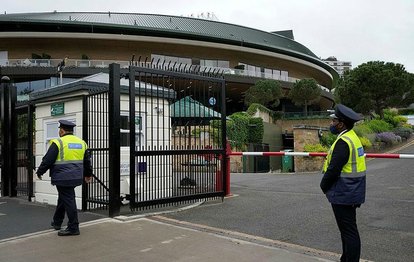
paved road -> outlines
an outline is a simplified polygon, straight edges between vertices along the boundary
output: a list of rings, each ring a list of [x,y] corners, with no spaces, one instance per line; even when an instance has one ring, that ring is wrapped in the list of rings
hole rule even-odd
[[[167,215],[152,218],[169,224],[173,224],[223,236],[218,239],[228,239],[240,246],[238,239],[258,243],[258,250],[263,246],[273,249],[272,254],[265,252],[261,255],[280,258],[284,261],[288,260],[285,256],[289,257],[290,261],[304,261],[303,254],[311,254],[305,258],[311,261],[320,257],[336,260],[332,253],[318,255],[318,250],[340,253],[341,247],[339,235],[330,206],[319,189],[320,174],[232,174],[232,192],[235,196],[223,201],[210,201],[198,207]],[[368,162],[368,182],[367,203],[357,211],[363,246],[362,257],[373,261],[413,261],[414,253],[414,180],[412,168],[414,160],[390,159],[376,159]],[[39,261],[45,261],[41,254],[48,254],[55,249],[44,244],[40,239],[54,243],[56,232],[50,230],[48,222],[53,214],[54,207],[30,203],[17,198],[0,198],[0,244],[4,258],[18,254],[22,254],[21,261],[27,261],[28,257],[34,258],[31,250],[43,248],[43,252],[37,252]],[[82,233],[81,238],[94,238],[88,241],[95,241],[97,234],[113,220],[108,220],[101,224],[89,224],[84,222],[101,218],[101,216],[87,212],[80,214]],[[114,241],[110,236],[121,237],[116,227],[110,227],[112,233],[108,234],[108,239],[100,238],[101,244],[108,245]],[[150,237],[153,230],[149,223],[144,223],[136,228],[146,228]],[[121,245],[118,250],[122,256],[126,248],[124,241],[115,241]],[[19,252],[11,252],[8,248],[15,240],[23,245],[13,245]],[[230,254],[241,250],[228,248],[229,261],[234,261]],[[31,233],[32,235],[7,241],[4,239]],[[402,153],[414,153],[414,145],[403,150]],[[138,234],[142,239],[134,239],[146,244],[147,235]],[[165,241],[157,238],[151,245],[162,245]],[[184,257],[194,254],[193,249],[188,249],[188,253],[179,253]],[[188,244],[184,240],[180,245],[174,249],[186,248]],[[136,250],[135,242],[126,241],[132,244],[128,249]],[[206,239],[200,248],[209,245],[211,240]],[[189,242],[196,241],[205,234],[189,239]],[[214,244],[227,245],[219,240],[214,240]],[[171,257],[166,256],[160,261],[170,261]],[[211,247],[209,254],[214,254],[215,247]],[[298,249],[297,245],[313,248]],[[141,252],[147,252],[148,248],[142,247]],[[211,257],[202,261],[215,261]],[[15,259],[5,259],[5,261],[18,261]],[[38,242],[30,241],[38,237]],[[29,245],[39,245],[34,249]],[[12,253],[5,254],[6,249]],[[19,253],[22,250],[30,253]],[[292,243],[291,247],[284,243]],[[202,225],[195,227],[194,223]]]
[[[232,174],[231,181],[233,197],[226,199],[223,203],[209,202],[196,208],[173,214],[168,214],[169,218],[235,231],[337,253],[341,253],[341,246],[339,233],[335,223],[333,213],[329,204],[319,188],[320,175],[315,173],[306,173],[302,174]],[[377,261],[413,261],[414,253],[414,180],[414,159],[372,159],[368,161],[367,188],[367,196],[366,203],[356,212],[362,241],[362,258]],[[414,145],[403,149],[400,153],[414,153]]]

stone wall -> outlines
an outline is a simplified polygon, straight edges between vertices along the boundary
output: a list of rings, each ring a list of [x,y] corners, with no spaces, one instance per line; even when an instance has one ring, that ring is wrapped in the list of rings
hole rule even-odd
[[[294,152],[303,152],[305,144],[315,144],[320,143],[319,136],[320,128],[315,127],[303,126],[293,127],[294,141]],[[323,157],[306,157],[296,156],[294,160],[294,166],[295,172],[309,172],[318,171],[322,170],[323,163],[325,158]]]

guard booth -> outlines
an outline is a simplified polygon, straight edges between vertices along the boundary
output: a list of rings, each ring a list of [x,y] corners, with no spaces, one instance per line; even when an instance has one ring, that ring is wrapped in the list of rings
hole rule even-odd
[[[130,210],[184,203],[201,199],[224,197],[225,177],[225,166],[224,157],[225,118],[224,79],[206,74],[195,74],[186,69],[172,71],[157,65],[132,66],[127,70],[121,70],[118,64],[111,64],[109,74],[102,73],[44,90],[31,93],[30,100],[35,107],[35,167],[39,166],[51,140],[58,137],[58,120],[65,119],[76,123],[74,133],[86,141],[92,154],[94,177],[92,183],[77,187],[75,192],[77,205],[84,210],[108,210],[110,216],[120,215],[121,205],[126,205]],[[42,180],[36,180],[34,194],[36,201],[55,205],[57,201],[57,191],[50,183],[50,177],[46,173]],[[188,125],[188,118],[184,120],[173,116],[177,101],[189,96],[200,103],[187,108],[192,125]],[[213,127],[205,115],[194,115],[190,113],[198,110],[203,106],[220,113],[214,117],[220,123]],[[184,125],[186,132],[181,132]]]

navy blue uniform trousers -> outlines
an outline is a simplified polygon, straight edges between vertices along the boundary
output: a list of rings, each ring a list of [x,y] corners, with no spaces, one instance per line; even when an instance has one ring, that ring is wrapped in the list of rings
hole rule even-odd
[[[335,217],[341,236],[343,252],[340,261],[343,262],[358,262],[360,258],[361,247],[361,243],[356,221],[356,205],[342,205],[332,204],[332,206]]]
[[[67,226],[70,231],[79,231],[79,226],[77,210],[75,198],[75,187],[56,186],[58,191],[58,201],[54,216],[53,215],[53,220],[56,225],[61,225],[64,219],[65,211],[67,215],[69,220]]]

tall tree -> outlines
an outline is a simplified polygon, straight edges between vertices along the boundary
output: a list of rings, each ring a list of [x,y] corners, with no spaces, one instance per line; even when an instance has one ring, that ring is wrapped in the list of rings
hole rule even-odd
[[[280,97],[282,96],[282,92],[279,81],[274,80],[260,80],[255,83],[255,85],[250,87],[246,92],[245,99],[245,104],[248,106],[254,103],[262,104],[264,107],[274,108],[278,106],[280,102]]]
[[[321,90],[316,81],[317,80],[311,79],[301,79],[300,81],[296,81],[293,86],[288,95],[288,96],[295,104],[296,105],[300,106],[304,105],[304,111],[306,117],[308,114],[308,105],[310,105],[316,102],[320,99],[321,94]]]
[[[414,74],[410,73],[408,73],[408,91],[403,95],[402,104],[403,106],[407,106],[414,103]]]
[[[363,64],[345,74],[343,80],[338,86],[335,91],[341,103],[343,103],[362,113],[367,113],[373,110],[382,118],[384,117],[383,110],[388,107],[396,107],[407,106],[412,97],[412,91],[413,87],[410,84],[410,75],[401,64],[387,63],[380,61],[372,61]]]

